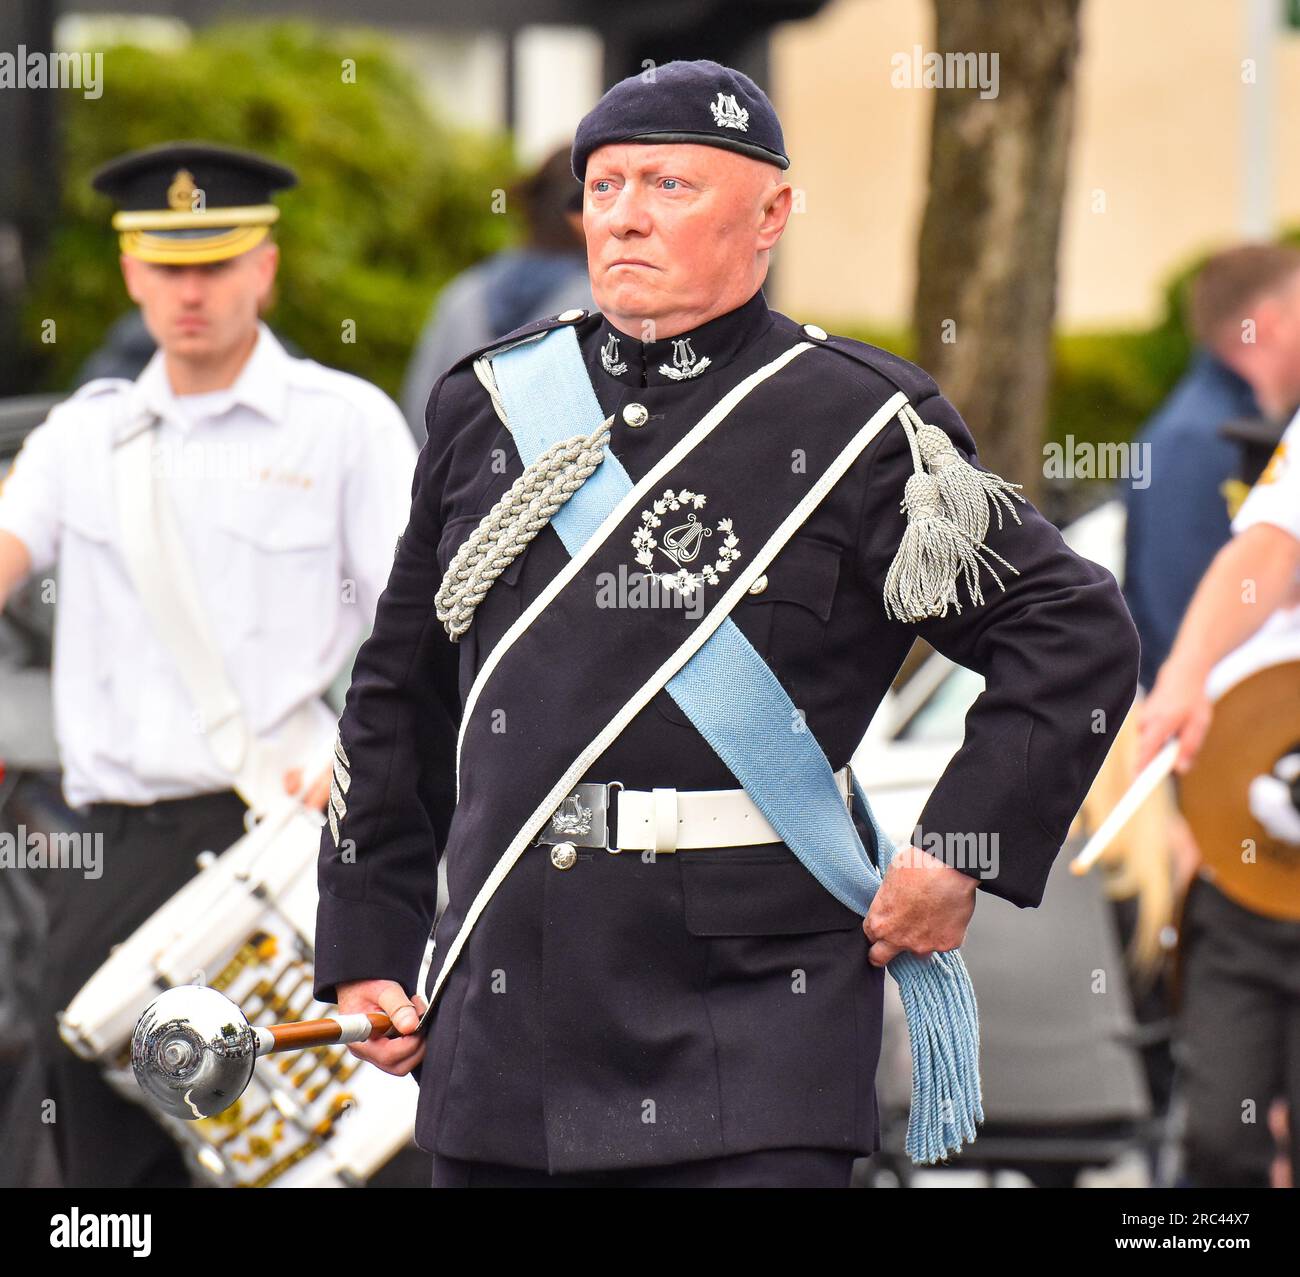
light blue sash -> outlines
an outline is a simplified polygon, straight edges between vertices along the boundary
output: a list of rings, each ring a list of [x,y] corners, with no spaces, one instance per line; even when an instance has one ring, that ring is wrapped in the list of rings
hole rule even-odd
[[[743,787],[791,851],[832,895],[864,917],[896,849],[880,826],[856,777],[852,777],[854,809],[874,828],[881,868],[874,867],[836,784],[830,763],[772,670],[729,617],[664,686]],[[889,963],[907,1013],[913,1056],[913,1090],[906,1151],[919,1164],[932,1163],[976,1138],[975,1123],[983,1120],[978,1064],[978,1022],[973,990],[959,953],[955,949],[923,960],[904,952]],[[559,441],[594,430],[604,420],[571,326],[492,356],[492,366],[516,447],[525,467]],[[570,554],[575,556],[634,485],[608,446],[600,466],[549,521]]]

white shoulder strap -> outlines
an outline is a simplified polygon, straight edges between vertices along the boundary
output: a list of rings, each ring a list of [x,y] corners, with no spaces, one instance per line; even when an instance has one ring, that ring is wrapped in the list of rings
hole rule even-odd
[[[158,637],[174,660],[198,712],[202,728],[220,765],[231,773],[233,786],[248,805],[260,814],[286,800],[280,780],[284,767],[312,761],[270,756],[251,735],[204,609],[170,500],[152,455],[157,417],[147,413],[131,424],[116,442],[113,459],[113,480],[123,556],[132,582]],[[316,717],[306,705],[294,715],[304,720],[282,734],[285,740],[301,746],[311,739]]]

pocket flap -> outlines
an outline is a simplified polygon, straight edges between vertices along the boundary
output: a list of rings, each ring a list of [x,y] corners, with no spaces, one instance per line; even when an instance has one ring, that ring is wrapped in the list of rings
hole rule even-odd
[[[784,843],[755,846],[676,852],[680,860],[687,932],[698,936],[803,934],[860,927],[862,919],[832,896],[812,875]]]
[[[293,508],[289,505],[276,510],[254,509],[247,513],[231,512],[221,515],[219,522],[224,531],[239,539],[271,552],[285,552],[308,549],[319,549],[333,545],[336,534],[337,518],[326,512]]]
[[[766,569],[767,585],[762,592],[747,596],[747,603],[790,602],[802,605],[824,622],[829,619],[838,582],[841,558],[839,547],[805,536],[796,535],[790,539]]]

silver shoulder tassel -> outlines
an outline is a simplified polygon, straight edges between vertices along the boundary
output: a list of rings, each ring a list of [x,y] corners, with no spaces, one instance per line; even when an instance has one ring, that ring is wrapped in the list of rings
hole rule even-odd
[[[992,558],[1016,575],[1019,571],[985,544],[991,505],[1001,529],[1003,507],[1020,523],[1012,500],[1025,501],[1017,490],[1021,487],[971,465],[957,451],[943,429],[923,421],[909,403],[897,414],[908,440],[914,471],[907,481],[900,509],[907,515],[907,525],[886,577],[884,596],[886,615],[908,623],[946,615],[950,605],[960,613],[957,582],[964,577],[971,604],[977,606],[984,602],[979,575],[981,566],[987,569],[1002,590],[1006,587],[988,559]]]

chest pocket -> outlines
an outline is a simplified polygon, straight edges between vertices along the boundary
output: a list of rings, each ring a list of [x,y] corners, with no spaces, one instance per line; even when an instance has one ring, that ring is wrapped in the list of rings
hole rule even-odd
[[[791,935],[846,930],[861,926],[861,918],[834,898],[812,875],[784,843],[754,846],[679,852],[686,931],[697,936]]]
[[[345,594],[338,554],[338,517],[323,504],[286,500],[279,502],[251,501],[222,512],[217,521],[232,547],[231,566],[232,584],[252,606],[243,628],[252,632],[292,632],[309,644],[326,627]]]
[[[62,514],[62,529],[73,541],[93,547],[106,548],[112,539],[114,530],[110,523],[109,513],[95,504],[70,505]]]
[[[841,549],[837,546],[809,536],[794,535],[766,568],[766,586],[758,593],[748,593],[733,610],[730,616],[757,651],[781,672],[813,672],[822,655],[824,635],[832,610],[841,570]],[[660,690],[653,702],[666,720],[684,726],[693,726],[666,690]]]

